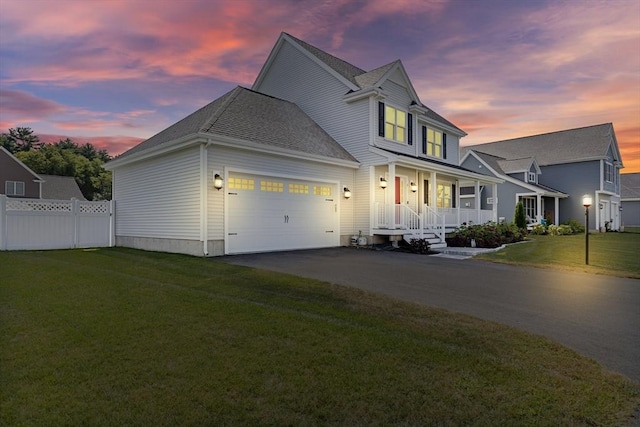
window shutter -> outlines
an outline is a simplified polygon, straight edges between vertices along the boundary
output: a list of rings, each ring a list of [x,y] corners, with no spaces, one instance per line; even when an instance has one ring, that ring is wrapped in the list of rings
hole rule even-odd
[[[379,136],[384,137],[385,135],[385,105],[383,102],[379,102],[378,105],[378,120]]]
[[[443,159],[446,159],[447,157],[447,142],[446,133],[443,133],[442,139],[443,147]]]
[[[452,185],[452,208],[456,208],[456,198],[457,200],[456,191],[456,185]]]
[[[422,126],[422,153],[425,154],[427,153],[427,130],[426,126]]]
[[[410,112],[408,115],[408,145],[412,145],[413,143],[413,116]]]

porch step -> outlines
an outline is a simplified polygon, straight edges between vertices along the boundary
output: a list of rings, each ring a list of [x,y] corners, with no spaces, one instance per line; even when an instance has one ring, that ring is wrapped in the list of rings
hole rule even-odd
[[[442,240],[433,233],[424,233],[423,238],[428,241],[431,249],[439,249],[446,248],[447,246],[446,242]],[[403,237],[406,242],[410,243],[411,239],[415,239],[420,237],[410,233],[408,234],[404,234]]]

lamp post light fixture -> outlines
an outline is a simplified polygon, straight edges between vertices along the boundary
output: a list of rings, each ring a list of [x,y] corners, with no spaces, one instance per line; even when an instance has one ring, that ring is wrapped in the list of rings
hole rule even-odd
[[[382,189],[386,189],[388,184],[387,181],[384,177],[380,177],[380,186]]]
[[[583,206],[585,207],[585,264],[588,265],[589,263],[589,229],[588,231],[589,223],[589,208],[592,204],[592,198],[589,194],[585,194],[582,199]]]
[[[213,185],[215,189],[220,190],[223,186],[223,178],[217,172],[214,176],[214,178]]]
[[[417,192],[418,186],[413,182],[411,182],[410,185],[410,189],[413,193]]]
[[[343,193],[345,199],[349,199],[351,196],[352,195],[350,189],[344,186]]]

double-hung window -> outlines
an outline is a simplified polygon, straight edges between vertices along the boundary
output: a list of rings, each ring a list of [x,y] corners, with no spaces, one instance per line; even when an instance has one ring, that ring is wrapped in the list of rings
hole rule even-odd
[[[413,145],[413,115],[404,111],[388,105],[382,102],[379,102],[378,120],[379,136],[400,143],[406,143],[409,145]]]
[[[404,143],[406,139],[406,129],[407,125],[406,114],[404,111],[396,109],[387,105],[385,107],[385,138]]]
[[[25,196],[25,183],[20,181],[5,181],[5,194],[8,196]]]
[[[605,163],[605,180],[608,182],[614,182],[614,168],[612,163],[606,162]]]
[[[446,134],[437,130],[423,126],[422,129],[422,152],[428,156],[439,158],[446,158]]]

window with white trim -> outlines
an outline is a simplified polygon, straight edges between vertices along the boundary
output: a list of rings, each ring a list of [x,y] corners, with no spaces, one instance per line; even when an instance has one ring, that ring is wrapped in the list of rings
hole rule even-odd
[[[612,163],[606,162],[605,163],[605,180],[608,182],[614,182],[614,168]]]
[[[404,143],[406,140],[407,113],[403,111],[387,105],[385,107],[385,138]]]
[[[536,212],[536,198],[532,197],[522,197],[521,200],[522,201],[525,213],[525,216],[529,218],[534,221],[535,221],[537,217]]]
[[[25,196],[25,183],[21,181],[5,181],[5,194],[8,196]]]
[[[446,134],[440,131],[424,126],[422,126],[422,152],[428,156],[439,158],[446,158]]]
[[[452,184],[437,183],[437,187],[436,206],[439,208],[450,208],[453,206],[452,201],[453,192],[452,191]]]
[[[537,179],[536,173],[532,172],[529,172],[528,175],[528,182],[532,183],[536,183],[537,181],[536,177]]]

